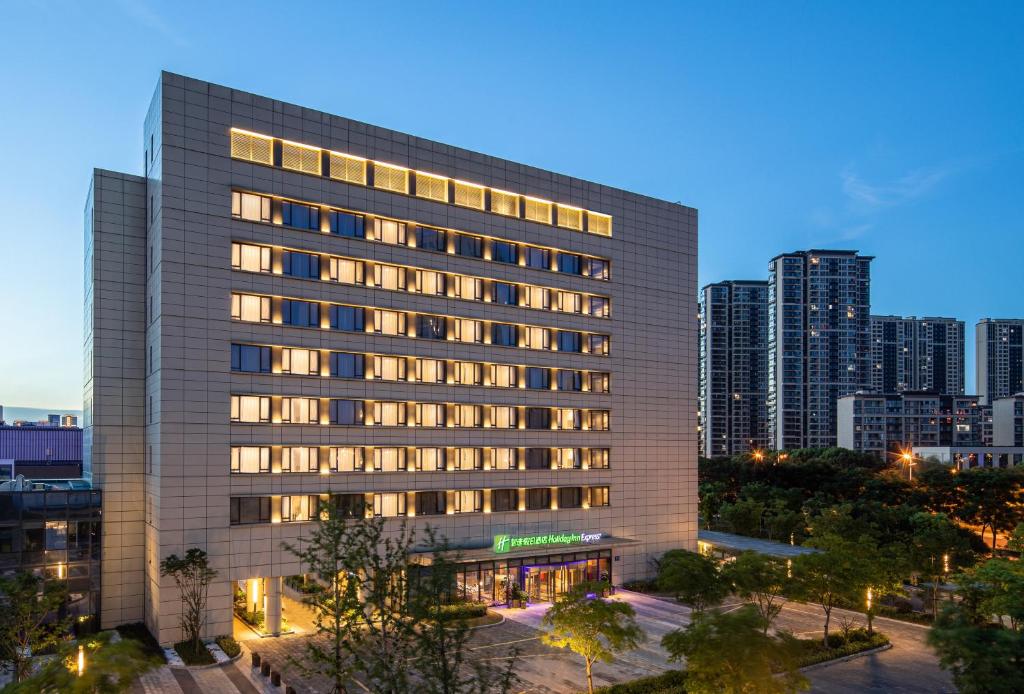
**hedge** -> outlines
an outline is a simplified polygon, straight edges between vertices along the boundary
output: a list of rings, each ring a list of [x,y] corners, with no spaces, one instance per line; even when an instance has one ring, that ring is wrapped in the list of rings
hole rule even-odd
[[[442,605],[437,611],[438,619],[445,621],[482,617],[487,614],[487,605],[482,603],[456,603],[454,604]]]
[[[233,658],[240,654],[241,651],[240,646],[236,640],[230,636],[224,635],[222,636],[218,636],[215,640],[217,644],[228,657]]]
[[[840,658],[876,648],[890,644],[889,638],[883,634],[877,632],[869,637],[864,630],[856,630],[849,641],[835,646],[830,645],[835,642],[834,636],[841,640],[841,635],[830,635],[829,639],[830,647],[826,650],[819,641],[803,641],[806,646],[806,652],[800,656],[797,667],[803,667]]]
[[[624,683],[596,689],[594,694],[685,694],[686,673],[682,670],[670,670],[660,675],[641,678]]]

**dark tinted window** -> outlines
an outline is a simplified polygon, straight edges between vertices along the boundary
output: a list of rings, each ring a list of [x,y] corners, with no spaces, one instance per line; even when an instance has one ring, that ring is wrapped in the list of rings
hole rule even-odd
[[[518,510],[518,494],[516,489],[494,489],[491,493],[491,506],[492,512],[513,511]]]
[[[232,371],[259,373],[269,373],[271,369],[271,355],[269,347],[249,345],[231,344],[231,367]]]
[[[508,324],[502,324],[496,323],[492,325],[492,344],[506,346],[517,346],[517,326]]]
[[[557,266],[559,272],[571,274],[581,274],[582,268],[581,256],[568,253],[558,253],[557,258]]]
[[[366,504],[364,495],[360,494],[335,494],[333,499],[337,514],[342,517],[349,518],[363,518],[366,514]]]
[[[572,331],[559,331],[557,341],[559,351],[566,352],[580,352],[582,348],[582,337],[581,333]]]
[[[578,508],[582,507],[583,491],[582,487],[563,487],[558,489],[558,509]]]
[[[319,317],[319,304],[307,301],[293,300],[282,300],[282,322],[287,325],[307,327],[319,327],[320,322]]]
[[[526,410],[526,428],[531,429],[550,429],[551,419],[551,414],[548,408],[527,407]]]
[[[282,256],[283,270],[283,274],[295,277],[320,279],[320,260],[319,256],[300,252],[284,251]]]
[[[270,522],[271,497],[231,497],[230,502],[230,524],[240,524]]]
[[[446,251],[446,235],[444,231],[426,227],[417,227],[416,232],[416,244],[418,248],[429,250],[444,252]]]
[[[550,509],[551,505],[551,492],[550,488],[535,488],[526,490],[526,506],[527,510],[535,510]]]
[[[364,309],[359,307],[339,306],[331,306],[329,311],[330,323],[331,329],[337,330],[363,332],[364,328]]]
[[[329,417],[332,424],[354,425],[363,423],[363,401],[341,400],[331,399],[329,406]]]
[[[518,301],[518,287],[513,284],[495,281],[493,285],[492,301],[498,304],[513,305],[517,305]]]
[[[307,229],[319,230],[320,226],[319,215],[320,213],[319,208],[303,204],[284,202],[282,205],[282,222],[284,225]]]
[[[513,243],[498,241],[493,242],[492,261],[513,264],[518,264],[518,247]]]
[[[349,378],[362,378],[364,375],[364,355],[360,354],[346,353],[335,352],[330,354],[330,372],[332,377]]]
[[[417,315],[417,336],[422,338],[443,340],[446,336],[446,322],[444,317],[440,316]]]
[[[550,251],[535,247],[526,247],[525,251],[526,257],[526,266],[541,269],[550,269]]]
[[[562,369],[558,371],[557,382],[558,390],[567,391],[578,391],[582,390],[583,373],[579,371]]]
[[[446,509],[446,493],[442,491],[430,491],[426,492],[416,492],[416,511],[417,515],[440,515],[445,513]]]
[[[548,369],[536,367],[528,367],[526,370],[526,384],[527,388],[536,389],[548,389],[550,386],[550,373]]]
[[[455,240],[455,250],[457,255],[480,258],[483,254],[483,239],[480,237],[458,234]]]
[[[526,469],[534,470],[543,469],[551,469],[551,464],[550,459],[552,451],[548,448],[528,448],[526,451]]]
[[[337,235],[358,238],[365,238],[365,229],[364,216],[335,211],[329,212],[330,232]]]

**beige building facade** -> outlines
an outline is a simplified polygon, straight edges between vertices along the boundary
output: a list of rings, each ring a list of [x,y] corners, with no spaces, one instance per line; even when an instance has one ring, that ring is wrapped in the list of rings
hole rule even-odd
[[[503,583],[516,580],[533,600],[549,599],[578,579],[605,578],[617,583],[652,573],[651,559],[672,548],[696,549],[696,286],[697,210],[170,73],[162,74],[144,125],[144,177],[95,171],[86,210],[86,467],[104,494],[103,626],[144,620],[163,643],[178,640],[180,604],[172,584],[158,575],[161,559],[196,546],[208,552],[219,575],[210,592],[209,634],[230,633],[235,591],[265,610],[269,630],[279,629],[281,580],[303,570],[282,545],[306,534],[319,501],[437,529],[464,553],[459,585],[469,600],[500,600]]]

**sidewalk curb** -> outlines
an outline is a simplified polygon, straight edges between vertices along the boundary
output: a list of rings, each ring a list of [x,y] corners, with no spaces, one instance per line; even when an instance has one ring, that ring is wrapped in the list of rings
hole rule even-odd
[[[845,662],[891,649],[893,647],[892,643],[834,659],[825,661],[800,668],[800,672],[805,673],[810,672],[832,665]]]

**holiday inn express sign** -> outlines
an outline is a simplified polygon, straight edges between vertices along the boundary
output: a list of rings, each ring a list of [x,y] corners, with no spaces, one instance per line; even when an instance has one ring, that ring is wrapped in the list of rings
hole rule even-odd
[[[522,536],[515,536],[504,534],[494,535],[493,550],[496,553],[505,553],[515,550],[536,547],[583,545],[595,543],[603,537],[603,533],[597,532],[555,532],[545,534]]]

